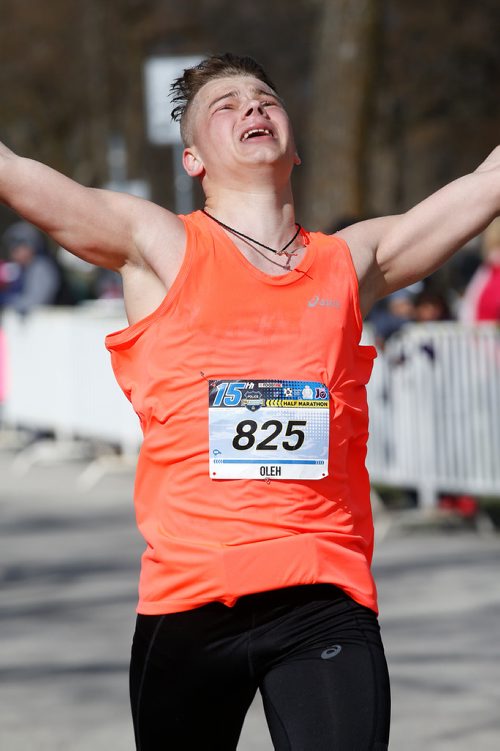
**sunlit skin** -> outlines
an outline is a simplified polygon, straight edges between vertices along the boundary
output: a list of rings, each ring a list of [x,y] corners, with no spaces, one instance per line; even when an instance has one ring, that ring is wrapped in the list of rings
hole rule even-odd
[[[265,83],[248,76],[234,76],[215,80],[205,85],[198,93],[194,101],[189,115],[192,126],[193,142],[184,152],[184,162],[186,169],[191,176],[206,178],[208,170],[211,183],[223,182],[226,186],[233,181],[239,186],[242,182],[241,167],[245,168],[244,180],[248,188],[249,182],[261,188],[266,178],[276,187],[287,186],[294,163],[300,163],[296,150],[291,124],[282,101]],[[273,135],[263,135],[242,140],[243,133],[250,128],[270,128]]]
[[[200,179],[206,198],[206,209],[215,216],[233,226],[274,247],[282,247],[294,232],[295,222],[290,177],[294,166],[300,164],[290,120],[281,100],[272,89],[258,79],[248,76],[232,76],[208,82],[197,94],[190,110],[189,119],[192,142],[184,151],[184,166],[189,176]],[[251,129],[266,129],[271,131],[271,135],[259,135],[244,140],[244,134]],[[240,243],[241,249],[245,252],[244,244]],[[250,216],[249,205],[254,209]]]
[[[238,75],[212,80],[199,91],[191,105],[192,140],[184,151],[184,165],[189,175],[200,180],[206,195],[206,210],[232,227],[274,248],[281,248],[293,236],[296,221],[289,175],[299,162],[289,119],[281,101],[270,88],[252,76]],[[19,157],[0,142],[0,200],[52,237],[54,241],[90,263],[118,270],[122,274],[127,315],[131,324],[148,315],[161,303],[181,268],[186,246],[185,223],[170,210],[125,194],[84,187],[37,161]],[[495,148],[474,171],[450,183],[400,216],[387,216],[358,223],[337,233],[348,243],[359,282],[361,309],[366,314],[375,301],[432,273],[470,238],[480,233],[500,213],[500,147]],[[260,251],[231,236],[236,248],[267,274],[282,274],[284,269],[275,267],[276,257],[271,251]],[[273,133],[243,142],[241,137],[248,126],[271,127]],[[292,249],[298,251],[290,263],[293,269],[306,251],[300,235]],[[331,218],[336,217],[336,206],[331,204]]]

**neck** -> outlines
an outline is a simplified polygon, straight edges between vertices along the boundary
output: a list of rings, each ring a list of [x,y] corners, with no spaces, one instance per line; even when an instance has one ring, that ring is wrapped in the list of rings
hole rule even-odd
[[[225,189],[207,193],[205,207],[206,211],[217,219],[254,238],[274,247],[283,246],[295,230],[295,214],[291,190],[288,185],[283,191],[268,191]]]

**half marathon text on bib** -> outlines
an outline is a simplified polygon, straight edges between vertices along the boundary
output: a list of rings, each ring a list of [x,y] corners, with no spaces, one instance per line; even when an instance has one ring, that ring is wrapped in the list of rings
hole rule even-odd
[[[310,381],[255,380],[251,381],[209,380],[209,422],[210,476],[214,479],[251,479],[264,478],[287,479],[322,479],[328,474],[329,416],[329,392],[324,383]]]

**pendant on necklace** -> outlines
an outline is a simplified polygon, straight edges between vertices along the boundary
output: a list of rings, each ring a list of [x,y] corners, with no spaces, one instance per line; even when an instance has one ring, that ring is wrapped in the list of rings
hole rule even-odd
[[[297,254],[298,250],[299,249],[289,252],[285,249],[280,251],[279,251],[275,254],[279,256],[285,255],[286,257],[286,262],[284,266],[283,267],[284,270],[288,271],[292,270],[291,265],[291,259]]]
[[[286,271],[292,270],[291,265],[291,258],[299,252],[299,248],[288,252],[288,246],[289,248],[302,230],[300,223],[295,223],[296,227],[296,232],[286,245],[280,250],[275,249],[255,239],[224,223],[203,209],[202,211],[205,215],[225,229],[240,238],[250,243],[251,247],[259,253],[265,258],[264,253],[254,246],[257,245],[273,253],[277,256],[286,255],[286,264],[283,266],[268,258],[271,263],[278,266]]]

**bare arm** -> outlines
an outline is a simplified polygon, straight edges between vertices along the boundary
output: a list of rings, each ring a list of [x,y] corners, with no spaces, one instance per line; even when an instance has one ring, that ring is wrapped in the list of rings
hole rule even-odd
[[[433,272],[470,239],[480,233],[500,212],[500,147],[497,147],[475,171],[450,183],[402,215],[371,220],[347,228],[339,233],[350,245],[358,274],[363,311],[367,311],[376,300]]]
[[[147,267],[158,273],[166,259],[160,259],[161,252],[168,248],[169,240],[177,250],[184,245],[184,234],[182,222],[173,214],[154,204],[129,195],[84,187],[47,166],[38,162],[18,156],[0,143],[0,200],[21,216],[47,233],[59,244],[76,255],[94,264],[108,268],[119,270],[126,266]]]

